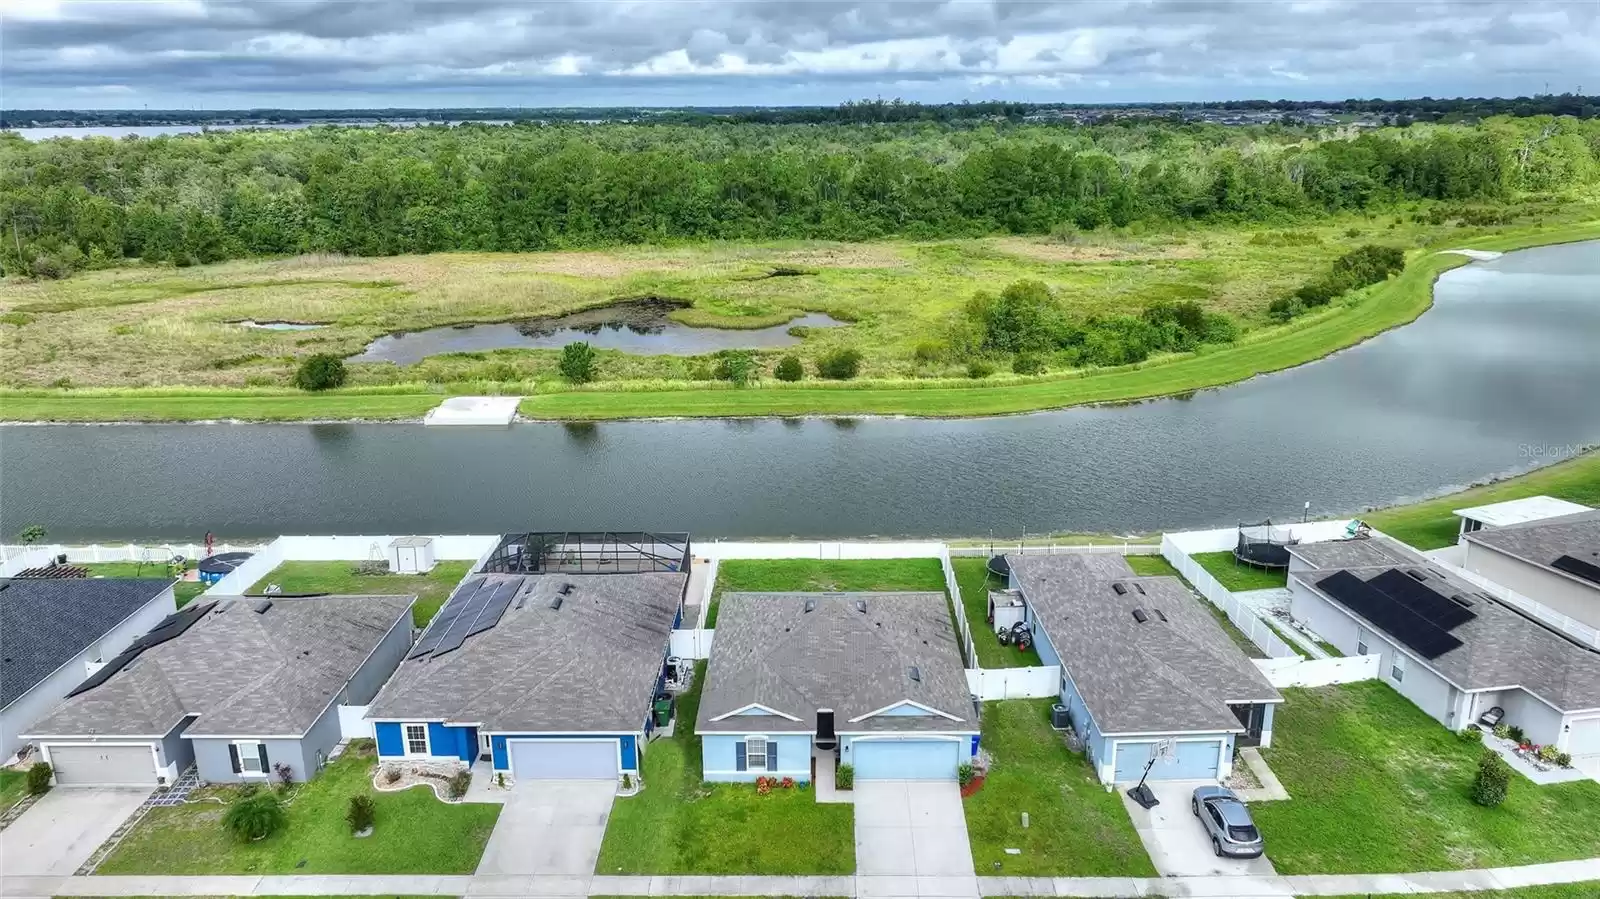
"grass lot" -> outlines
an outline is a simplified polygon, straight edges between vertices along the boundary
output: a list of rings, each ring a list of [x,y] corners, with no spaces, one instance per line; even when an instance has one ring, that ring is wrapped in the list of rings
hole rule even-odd
[[[289,823],[285,831],[258,843],[238,843],[220,827],[223,805],[207,801],[151,810],[95,872],[101,874],[467,874],[473,872],[500,812],[499,804],[442,804],[428,788],[391,793],[374,792],[370,783],[374,762],[371,748],[347,754],[299,789],[288,809]],[[351,795],[369,793],[376,804],[376,831],[366,839],[352,838],[344,817]],[[207,788],[219,795],[232,795],[233,788]]]
[[[426,575],[391,574],[379,575],[362,575],[355,572],[356,561],[327,561],[323,562],[285,561],[249,589],[249,593],[261,593],[270,582],[280,585],[286,594],[307,593],[324,593],[350,595],[417,595],[413,611],[414,623],[419,627],[426,626],[471,567],[469,561],[441,561]]]
[[[1137,576],[1169,576],[1181,579],[1194,595],[1194,600],[1214,617],[1227,635],[1249,658],[1266,658],[1266,654],[1228,619],[1223,611],[1200,595],[1175,567],[1160,555],[1129,555],[1124,557]]]
[[[88,570],[92,576],[112,578],[168,578],[169,569],[167,565],[135,562],[104,562],[102,563],[73,563]],[[177,608],[182,608],[201,593],[208,589],[208,585],[197,581],[178,581],[173,585]]]
[[[1461,492],[1410,505],[1399,506],[1366,514],[1363,518],[1378,529],[1419,549],[1428,550],[1456,544],[1460,520],[1452,514],[1452,510],[1538,495],[1547,495],[1591,506],[1600,506],[1600,451],[1592,450],[1586,454],[1518,476],[1471,488]]]
[[[758,875],[849,874],[855,872],[853,810],[849,804],[817,804],[810,789],[775,790],[767,796],[758,796],[751,784],[701,784],[701,743],[693,731],[706,669],[704,662],[698,663],[693,690],[679,697],[675,736],[648,744],[641,773],[646,788],[636,796],[618,799],[612,809],[596,870],[596,874],[737,874]]]
[[[836,560],[789,559],[773,560],[733,560],[720,563],[706,623],[706,628],[714,628],[719,610],[721,595],[726,592],[843,592],[910,591],[946,592],[942,567],[937,559]]]
[[[1255,804],[1251,810],[1266,839],[1269,856],[1282,874],[1401,872],[1506,866],[1600,856],[1600,785],[1590,781],[1541,787],[1514,775],[1507,801],[1495,810],[1473,804],[1468,794],[1481,747],[1463,742],[1381,681],[1327,688],[1287,690],[1275,724],[1273,746],[1262,753],[1293,798],[1287,801]]]
[[[25,770],[5,769],[0,769],[0,812],[9,809],[26,795],[26,774]]]
[[[1037,651],[1031,647],[1024,652],[1013,645],[1001,645],[987,620],[987,598],[989,590],[1002,588],[1004,583],[988,571],[986,557],[954,557],[951,561],[957,580],[962,609],[972,633],[979,665],[984,668],[1030,667],[1042,664]]]
[[[982,745],[994,758],[994,765],[981,790],[964,801],[974,863],[980,874],[1014,876],[1153,876],[1157,875],[1116,792],[1107,793],[1085,759],[1070,752],[1049,725],[1050,699],[989,702],[983,708]],[[1020,812],[1030,813],[1030,828],[1020,827]],[[1021,848],[1021,855],[1006,855],[1005,848]]]
[[[1431,899],[1594,899],[1600,895],[1600,880],[1576,883],[1530,886],[1500,890],[1430,893],[1426,895]],[[1399,894],[1364,894],[1339,897],[1328,897],[1328,899],[1416,899],[1417,893]]]
[[[1125,560],[1136,576],[1166,576],[1182,578],[1181,573],[1162,556],[1157,554],[1137,554],[1124,556]]]
[[[1575,206],[1546,225],[1475,231],[1412,224],[1351,237],[1367,220],[1338,218],[1298,227],[1316,242],[1292,246],[1251,239],[1271,228],[1213,228],[1134,237],[1099,233],[1074,246],[1018,237],[920,243],[726,245],[546,254],[459,254],[371,259],[328,257],[239,262],[183,270],[135,267],[88,273],[59,282],[0,283],[0,312],[20,312],[25,324],[0,324],[0,382],[16,389],[0,394],[0,418],[15,420],[110,420],[415,418],[436,402],[437,394],[499,392],[529,395],[521,410],[532,417],[565,419],[820,414],[985,415],[1164,395],[1219,385],[1313,360],[1416,317],[1430,305],[1433,277],[1466,259],[1416,251],[1406,274],[1327,310],[1279,327],[1269,324],[1263,310],[1351,247],[1375,240],[1413,248],[1474,247],[1504,249],[1600,236],[1590,208]],[[647,294],[683,298],[694,305],[675,314],[690,324],[744,327],[781,322],[808,310],[855,322],[851,327],[810,330],[792,351],[808,362],[845,345],[864,352],[862,380],[844,383],[766,381],[748,390],[701,379],[704,359],[601,352],[600,381],[574,391],[555,375],[557,351],[499,351],[435,356],[413,366],[353,362],[352,389],[312,397],[284,390],[296,360],[312,352],[356,353],[385,332],[558,313]],[[1060,371],[1029,379],[1006,374],[971,382],[958,362],[918,364],[912,354],[918,343],[939,337],[945,319],[978,290],[996,290],[1025,277],[1055,286],[1075,316],[1137,312],[1155,300],[1190,299],[1239,318],[1248,331],[1237,344],[1124,369]],[[244,318],[329,322],[324,330],[287,332],[246,329],[228,322]],[[761,278],[779,264],[807,271],[802,277]],[[767,368],[787,350],[758,353]],[[58,383],[105,392],[41,389]]]
[[[1281,569],[1277,570],[1261,569],[1238,562],[1231,551],[1223,551],[1193,554],[1191,558],[1230,591],[1239,592],[1287,587],[1287,571]]]

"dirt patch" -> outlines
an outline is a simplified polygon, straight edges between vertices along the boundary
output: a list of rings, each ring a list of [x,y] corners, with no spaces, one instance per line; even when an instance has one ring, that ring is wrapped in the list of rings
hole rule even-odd
[[[641,256],[620,255],[598,252],[558,252],[516,258],[505,270],[584,277],[612,278],[647,271],[674,271],[686,268],[688,263],[681,259]]]
[[[774,267],[782,266],[803,270],[809,268],[894,268],[906,265],[906,260],[894,247],[873,245],[842,245],[780,252],[768,256]]]
[[[624,327],[643,331],[658,330],[667,325],[669,313],[691,307],[691,302],[681,299],[651,295],[616,300],[608,304],[566,314],[531,318],[513,323],[520,333],[535,337],[548,335],[562,328],[583,329],[607,327]]]
[[[994,248],[1004,253],[1047,262],[1091,262],[1133,259],[1185,259],[1199,257],[1199,247],[1188,244],[1177,244],[1166,246],[1153,246],[1135,243],[1071,244],[1024,238],[1000,238],[991,242]]]

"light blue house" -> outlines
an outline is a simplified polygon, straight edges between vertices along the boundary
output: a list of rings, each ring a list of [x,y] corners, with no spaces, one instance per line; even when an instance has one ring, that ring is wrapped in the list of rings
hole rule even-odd
[[[381,761],[427,761],[465,764],[481,772],[519,781],[550,779],[611,779],[638,773],[651,720],[652,703],[662,685],[671,629],[681,612],[688,574],[671,570],[608,573],[480,574],[464,582],[430,625],[393,678],[368,709]]]
[[[939,593],[725,594],[723,596],[697,723],[701,740],[705,781],[750,781],[762,776],[810,781],[813,765],[852,764],[856,779],[956,779],[959,766],[969,761],[979,748],[979,717],[969,691],[945,596]]]
[[[1274,708],[1283,698],[1253,662],[1242,653],[1183,583],[1173,577],[1138,577],[1118,555],[1067,554],[1047,556],[1008,555],[1011,588],[1020,593],[1042,663],[1062,667],[1060,698],[1102,782],[1123,784],[1141,780],[1217,780],[1230,775],[1235,748],[1245,745],[1270,745]]]

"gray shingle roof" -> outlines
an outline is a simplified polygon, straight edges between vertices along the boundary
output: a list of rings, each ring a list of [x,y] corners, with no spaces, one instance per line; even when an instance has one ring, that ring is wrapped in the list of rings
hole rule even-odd
[[[1196,597],[1175,577],[1136,577],[1121,556],[1067,554],[1048,556],[1008,555],[1013,580],[1036,615],[1083,700],[1104,734],[1244,731],[1227,703],[1277,702],[1282,698],[1254,663],[1240,651]],[[1147,622],[1140,624],[1131,613],[1136,608],[1147,610]],[[1112,585],[1118,581],[1129,586],[1127,595],[1117,595]],[[1153,613],[1159,608],[1167,621]]]
[[[390,630],[411,608],[413,596],[348,597],[331,596],[299,599],[275,597],[266,613],[254,612],[255,600],[226,599],[177,637],[146,650],[106,682],[65,701],[28,730],[30,736],[164,735],[187,716],[200,716],[183,731],[186,736],[286,736],[303,734],[341,691]]]
[[[1477,531],[1466,535],[1467,540],[1492,548],[1540,566],[1549,567],[1559,556],[1570,555],[1600,566],[1600,509],[1542,520]]]
[[[1317,569],[1378,565],[1392,565],[1413,563],[1419,558],[1415,552],[1391,539],[1379,536],[1366,538],[1330,541],[1292,545],[1287,548],[1290,554],[1303,560]]]
[[[669,645],[670,633],[687,581],[687,574],[664,572],[614,574],[485,575],[491,583],[518,582],[518,592],[496,627],[467,638],[459,649],[440,655],[406,660],[368,709],[369,719],[437,720],[476,725],[494,732],[634,732],[643,727]],[[557,611],[548,606],[563,583],[573,585]],[[457,590],[477,585],[476,577]]]
[[[946,598],[942,593],[738,593],[723,595],[697,722],[697,732],[815,732],[817,709],[833,709],[836,733],[871,731],[913,731],[976,732],[979,728]],[[877,716],[858,721],[850,720],[908,700],[951,716]],[[755,703],[794,717],[798,722],[776,716],[716,718]],[[911,667],[917,667],[920,681],[910,679]],[[857,602],[865,602],[867,612],[858,611]]]
[[[1600,708],[1600,652],[1586,648],[1479,591],[1475,585],[1421,562],[1405,567],[1427,573],[1423,584],[1444,598],[1458,593],[1470,597],[1476,617],[1448,631],[1464,644],[1426,662],[1441,674],[1466,690],[1521,686],[1565,711]],[[1320,571],[1301,577],[1313,586],[1343,570],[1366,582],[1394,568],[1390,565]],[[1369,624],[1369,629],[1382,634],[1384,629]],[[1347,608],[1330,596],[1328,600],[1341,608]]]
[[[0,709],[13,702],[172,586],[172,579],[71,578],[0,580]]]

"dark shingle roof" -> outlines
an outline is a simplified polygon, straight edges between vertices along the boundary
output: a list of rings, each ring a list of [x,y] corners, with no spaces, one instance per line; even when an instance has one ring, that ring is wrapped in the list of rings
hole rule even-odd
[[[664,572],[609,574],[485,575],[491,583],[517,583],[517,593],[496,626],[464,640],[460,648],[443,654],[406,660],[367,710],[369,719],[443,720],[476,725],[495,732],[608,731],[634,732],[643,726],[669,644],[670,633],[687,581],[687,574]],[[549,606],[563,584],[573,585],[556,611]],[[478,589],[478,577],[457,590]]]
[[[942,593],[736,593],[723,596],[696,728],[700,732],[737,731],[814,732],[817,709],[833,709],[836,732],[879,731],[977,731],[978,725],[946,598]],[[950,716],[876,716],[859,721],[853,719],[909,700]],[[716,718],[754,703],[794,717],[798,722],[775,716]],[[911,679],[910,668],[916,667],[919,680]]]
[[[1374,536],[1367,538],[1339,540],[1292,545],[1287,548],[1289,553],[1316,568],[1323,569],[1369,565],[1393,565],[1419,562],[1422,558],[1412,550],[1387,537]]]
[[[1492,548],[1540,566],[1549,567],[1561,556],[1568,555],[1600,566],[1600,509],[1474,532],[1465,535],[1467,540]]]
[[[28,730],[31,736],[163,735],[187,716],[200,716],[183,732],[187,736],[286,736],[303,734],[341,691],[402,616],[409,616],[414,599],[408,596],[347,597],[274,598],[266,612],[257,614],[258,599],[223,600],[176,638],[149,648],[102,684],[68,699]]]
[[[1119,555],[1065,554],[1049,556],[1008,555],[1013,580],[1034,612],[1103,734],[1243,731],[1227,703],[1276,702],[1282,698],[1259,669],[1232,642],[1215,619],[1176,577],[1137,577]],[[1141,624],[1132,614],[1134,609],[1145,609],[1147,620]],[[1124,583],[1128,593],[1119,596],[1112,584]]]
[[[6,707],[172,586],[171,579],[72,578],[0,580],[0,708]]]

